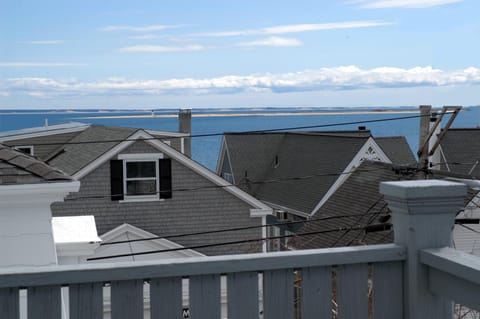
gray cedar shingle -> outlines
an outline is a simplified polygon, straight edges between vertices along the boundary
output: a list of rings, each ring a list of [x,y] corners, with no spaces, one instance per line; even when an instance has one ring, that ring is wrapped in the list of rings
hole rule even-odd
[[[1,153],[0,162],[0,184],[6,185],[7,184],[22,184],[39,183],[59,181],[69,181],[73,179],[57,169],[47,165],[36,158],[10,148],[0,143],[0,155]]]
[[[225,134],[226,141],[233,171],[236,178],[235,182],[242,188],[259,199],[303,212],[310,213],[337,178],[334,174],[342,172],[371,135],[369,131],[347,131],[345,132],[301,132],[242,134]],[[305,177],[304,179],[294,180],[287,180],[294,177]],[[274,165],[277,158],[279,165]],[[269,181],[265,183],[258,182]]]
[[[461,174],[469,174],[478,178],[480,177],[480,128],[459,128],[457,129],[449,129],[443,138],[440,144],[449,169],[453,172]],[[447,165],[442,165],[442,169],[446,169]]]
[[[73,175],[103,154],[107,152],[113,147],[133,134],[138,129],[124,127],[120,127],[96,125],[92,125],[68,142],[72,144],[65,144],[62,151],[48,161],[49,164],[59,168],[69,174]]]
[[[364,161],[349,177],[312,218],[312,219],[336,216],[355,215],[354,217],[338,218],[308,222],[298,233],[320,232],[324,230],[365,226],[385,222],[382,218],[388,218],[389,210],[387,205],[379,191],[379,184],[384,181],[396,181],[401,180],[424,179],[424,172],[417,172],[415,168],[410,169],[390,164],[368,161]],[[355,245],[373,244],[391,242],[392,238],[392,231],[384,231],[367,233],[363,230],[345,230],[332,232],[315,234],[306,236],[299,236],[289,243],[298,249],[305,249]],[[444,179],[453,177],[464,178],[469,177],[438,171],[429,171],[428,179]],[[469,202],[477,192],[470,189],[469,196],[465,199],[465,204]]]
[[[374,140],[380,147],[392,162],[393,163],[399,165],[412,165],[418,163],[405,137],[403,136],[393,136],[391,137],[375,137]]]
[[[172,199],[167,199],[162,201],[126,202],[110,201],[110,164],[108,161],[81,179],[80,191],[67,197],[64,202],[57,202],[52,205],[52,212],[54,216],[74,216],[91,214],[95,216],[98,233],[102,234],[124,223],[130,224],[160,236],[222,229],[245,226],[261,226],[261,218],[250,218],[250,206],[222,188],[216,187],[213,183],[176,161],[172,161],[172,188],[177,189],[185,189],[185,191],[174,191]],[[255,228],[245,231],[181,237],[170,239],[184,246],[189,246],[218,243],[247,239],[257,239],[261,237],[261,228]],[[251,244],[228,245],[201,249],[199,251],[208,255],[216,255],[236,253],[261,252],[261,241]],[[147,143],[140,141],[123,150],[121,154],[132,153],[159,152]]]

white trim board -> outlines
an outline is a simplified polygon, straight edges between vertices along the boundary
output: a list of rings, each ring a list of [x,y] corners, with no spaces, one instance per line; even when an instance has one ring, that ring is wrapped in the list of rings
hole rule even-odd
[[[366,153],[370,147],[375,151],[375,153],[379,158],[381,162],[388,163],[392,163],[391,161],[371,136],[369,138],[356,154],[352,160],[347,166],[342,173],[319,202],[310,214],[310,216],[314,216],[318,211],[325,203],[338,189],[347,179],[350,175],[349,171],[350,172],[355,168],[359,166]]]

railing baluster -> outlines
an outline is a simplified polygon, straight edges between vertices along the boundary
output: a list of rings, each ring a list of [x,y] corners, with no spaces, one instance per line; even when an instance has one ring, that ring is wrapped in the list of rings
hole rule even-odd
[[[0,318],[9,318],[15,319],[19,318],[19,288],[5,288],[0,290]]]
[[[203,275],[190,277],[189,286],[190,296],[190,315],[192,319],[208,318],[209,319],[220,319],[221,314],[220,293],[220,275],[214,274],[216,275]]]
[[[151,319],[161,319],[165,318],[178,319],[183,319],[182,309],[183,311],[182,302],[182,277],[173,277],[171,278],[152,279],[150,283],[150,287]]]
[[[282,270],[265,271],[264,274],[263,298],[264,302],[264,319],[292,319],[294,314],[294,278],[292,269],[280,269]]]
[[[304,268],[302,271],[301,293],[302,297],[302,319],[325,318],[332,318],[332,272],[331,267],[313,267],[311,268]]]
[[[129,280],[127,281],[113,281],[111,284],[111,299],[112,319],[142,319],[144,311],[143,308],[143,280]]]
[[[390,319],[403,319],[403,271],[402,262],[380,262],[374,264],[373,269],[373,315],[375,319],[389,318]]]
[[[337,292],[336,292],[338,307],[338,319],[368,319],[368,264],[351,264],[349,265],[342,265],[337,267]]]
[[[38,287],[32,287],[28,288],[27,301],[27,311],[28,319],[42,319],[46,318],[53,319],[61,319],[62,310],[61,303],[61,286],[40,286]]]
[[[258,279],[258,272],[244,272],[242,273],[232,273],[227,275],[227,282],[228,318],[232,319],[259,318],[259,310]]]
[[[102,283],[87,283],[85,284],[75,284],[69,286],[69,297],[70,319],[103,319],[103,287]]]

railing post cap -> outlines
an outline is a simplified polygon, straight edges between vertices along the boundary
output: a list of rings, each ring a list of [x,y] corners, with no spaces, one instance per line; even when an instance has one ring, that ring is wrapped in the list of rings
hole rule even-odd
[[[467,186],[464,184],[450,181],[440,180],[413,180],[411,181],[404,181],[382,182],[380,185],[380,192],[387,197],[410,199],[433,198],[441,198],[464,197],[467,192]]]

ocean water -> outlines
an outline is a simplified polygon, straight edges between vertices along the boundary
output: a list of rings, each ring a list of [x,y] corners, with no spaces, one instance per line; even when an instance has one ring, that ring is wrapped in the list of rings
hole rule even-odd
[[[311,108],[307,109],[297,108],[271,108],[253,109],[206,109],[192,110],[192,135],[215,134],[221,134],[225,132],[237,132],[278,129],[289,129],[299,127],[312,127],[303,130],[356,130],[359,126],[363,126],[372,131],[374,136],[405,136],[415,154],[418,144],[419,118],[402,118],[415,116],[419,113],[388,113],[386,109],[380,109],[385,112],[368,113],[371,109],[364,108],[365,114],[351,113],[360,109],[335,108],[327,109]],[[178,120],[174,116],[178,110],[154,110],[155,117],[150,116],[153,111],[122,111],[88,110],[76,111],[54,110],[40,110],[36,111],[20,110],[0,110],[0,132],[45,125],[46,120],[50,125],[74,121],[86,123],[133,127],[170,131],[178,131]],[[222,137],[218,136],[194,137],[192,141],[192,158],[210,169],[215,170]],[[480,106],[464,108],[451,127],[480,127]],[[341,124],[346,123],[385,120],[377,122],[349,124]],[[145,118],[123,117],[121,116],[145,115]],[[411,108],[401,108],[401,110],[416,111]],[[170,115],[173,117],[161,117],[161,115]],[[326,112],[319,116],[318,112]],[[194,115],[204,115],[198,118]],[[207,114],[216,116],[206,116]]]

